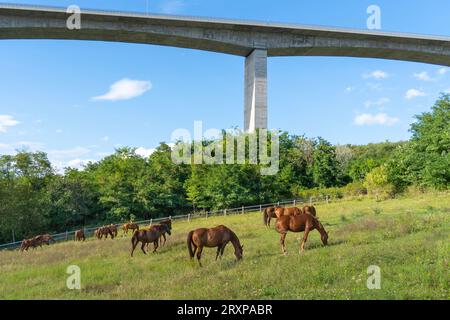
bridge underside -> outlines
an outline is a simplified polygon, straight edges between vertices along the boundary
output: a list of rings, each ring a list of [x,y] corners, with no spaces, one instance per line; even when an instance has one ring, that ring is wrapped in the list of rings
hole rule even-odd
[[[246,131],[252,131],[258,128],[267,128],[267,57],[278,56],[339,56],[377,58],[421,62],[446,66],[450,66],[450,38],[341,29],[220,19],[135,14],[114,12],[90,11],[81,10],[81,30],[69,30],[66,25],[67,18],[71,15],[61,8],[34,7],[15,5],[0,5],[0,39],[61,39],[110,41],[151,44],[196,49],[235,55],[245,57],[244,127]]]

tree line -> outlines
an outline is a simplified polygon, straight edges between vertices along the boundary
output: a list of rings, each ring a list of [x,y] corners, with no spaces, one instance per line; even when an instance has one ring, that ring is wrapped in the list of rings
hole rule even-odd
[[[273,176],[261,175],[259,165],[245,164],[218,165],[174,164],[171,158],[171,148],[164,142],[147,158],[136,155],[135,148],[125,147],[95,163],[90,163],[82,170],[66,168],[64,173],[57,173],[44,152],[19,151],[14,155],[0,155],[0,242],[11,242],[13,229],[18,240],[42,232],[59,232],[85,226],[114,222],[162,217],[196,211],[218,209],[273,202],[319,192],[330,192],[342,197],[345,193],[372,194],[378,197],[393,196],[412,187],[424,189],[448,189],[450,180],[450,95],[443,95],[428,112],[421,114],[411,126],[412,139],[402,142],[386,142],[363,145],[334,145],[322,138],[309,138],[284,132],[279,133],[280,156],[278,173]]]

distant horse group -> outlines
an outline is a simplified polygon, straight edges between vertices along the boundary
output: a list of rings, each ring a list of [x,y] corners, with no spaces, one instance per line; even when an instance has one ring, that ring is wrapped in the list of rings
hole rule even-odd
[[[328,245],[328,234],[317,217],[316,208],[311,205],[306,205],[301,208],[295,207],[287,208],[278,206],[276,207],[270,207],[263,210],[263,221],[265,226],[270,228],[270,222],[272,218],[276,218],[275,229],[281,236],[280,240],[281,250],[284,255],[287,255],[285,240],[289,231],[295,233],[304,232],[300,247],[300,252],[304,251],[306,242],[311,231],[316,230],[320,233],[323,245]],[[187,236],[187,247],[190,259],[196,258],[201,267],[201,256],[204,248],[217,248],[216,259],[222,258],[226,245],[231,242],[234,248],[234,253],[237,260],[243,259],[243,246],[235,232],[223,225],[212,228],[201,228],[190,231]],[[134,230],[131,240],[131,258],[137,246],[141,242],[141,249],[144,254],[147,254],[149,245],[153,243],[153,253],[156,253],[159,247],[164,246],[166,242],[166,235],[172,235],[172,222],[169,218],[155,225],[151,225],[147,228],[141,229],[138,224],[131,221],[121,226],[125,235],[130,230]],[[21,247],[21,251],[27,251],[30,247],[35,248],[44,244],[50,245],[50,241],[54,240],[50,235],[46,234],[23,240]],[[117,225],[111,224],[97,228],[94,233],[95,237],[106,240],[110,236],[113,240],[118,234]],[[75,241],[85,241],[86,238],[84,230],[77,230],[74,235]]]
[[[113,224],[108,225],[104,226],[103,226],[99,228],[94,231],[94,236],[98,238],[99,239],[103,239],[101,238],[105,237],[105,241],[108,237],[108,235],[113,239],[118,235],[118,231],[117,227]]]
[[[49,245],[51,240],[52,241],[56,241],[48,234],[43,234],[45,235],[39,235],[29,239],[25,239],[22,241],[20,251],[28,251],[29,247],[33,248],[42,247],[43,244]]]

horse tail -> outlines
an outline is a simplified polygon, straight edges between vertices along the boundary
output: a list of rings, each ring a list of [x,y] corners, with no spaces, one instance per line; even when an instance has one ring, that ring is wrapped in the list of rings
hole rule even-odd
[[[194,232],[195,231],[190,231],[187,237],[187,243],[189,254],[191,259],[194,258],[194,252],[192,246],[192,239]]]
[[[266,225],[267,227],[268,221],[268,212],[267,214],[268,209],[266,207],[263,212],[263,219],[264,225]]]
[[[131,237],[131,241],[133,246],[134,247],[138,241],[138,237],[137,235],[138,231],[135,231],[133,234],[132,239]]]

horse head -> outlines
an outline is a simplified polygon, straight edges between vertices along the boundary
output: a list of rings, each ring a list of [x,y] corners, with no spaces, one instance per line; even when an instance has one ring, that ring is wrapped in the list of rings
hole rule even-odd
[[[237,260],[241,260],[243,257],[243,247],[245,246],[238,244],[235,248],[235,255],[237,259]]]

